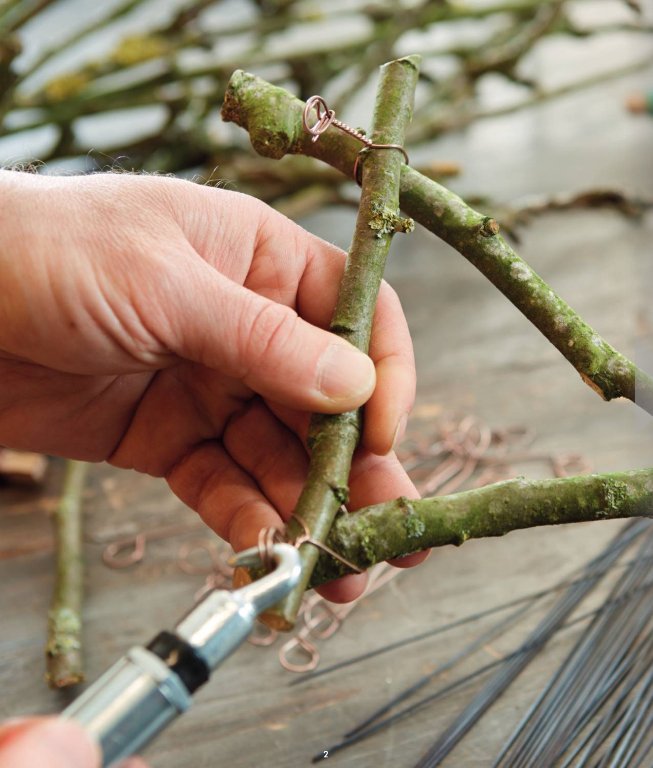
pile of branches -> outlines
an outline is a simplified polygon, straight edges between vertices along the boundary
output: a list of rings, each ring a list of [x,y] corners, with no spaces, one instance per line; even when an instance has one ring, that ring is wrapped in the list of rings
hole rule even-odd
[[[62,25],[62,0],[0,0],[0,137],[47,127],[47,148],[38,151],[39,162],[81,158],[86,171],[117,165],[128,169],[172,173],[231,183],[296,217],[319,205],[351,202],[350,184],[332,169],[321,167],[310,158],[297,157],[283,165],[252,157],[240,136],[220,124],[218,113],[231,72],[242,66],[304,99],[319,92],[327,97],[330,106],[346,119],[357,98],[381,63],[401,56],[407,48],[420,51],[423,60],[414,119],[406,140],[411,147],[465,126],[476,119],[518,109],[650,64],[649,60],[617,66],[551,89],[529,75],[528,56],[549,36],[589,37],[625,30],[646,34],[652,31],[633,0],[623,0],[625,11],[620,22],[587,26],[578,10],[586,0],[496,0],[480,3],[473,0],[335,0],[262,0],[234,5],[217,0],[176,0],[165,4],[144,0],[115,0],[97,5],[92,19],[77,26]],[[518,84],[521,96],[507,107],[487,110],[478,97],[480,81],[490,74]],[[101,131],[103,117],[132,128],[133,138],[114,140],[115,129]],[[456,168],[444,163],[418,169],[433,179],[455,173]],[[51,43],[35,51],[34,26],[49,30]],[[60,63],[76,51],[93,51],[73,69]]]

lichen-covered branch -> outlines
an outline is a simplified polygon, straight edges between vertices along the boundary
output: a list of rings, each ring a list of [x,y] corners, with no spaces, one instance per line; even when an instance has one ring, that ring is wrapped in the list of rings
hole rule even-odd
[[[402,175],[402,205],[421,223],[456,249],[484,274],[533,324],[561,353],[573,366],[587,384],[605,400],[626,397],[653,415],[653,379],[613,347],[576,313],[510,246],[501,236],[491,220],[467,206],[459,197],[440,185],[407,168]]]
[[[62,495],[55,514],[57,549],[56,579],[52,601],[48,617],[48,640],[46,648],[46,659],[47,665],[46,678],[49,685],[55,689],[77,684],[84,680],[81,637],[82,623],[81,615],[83,584],[81,508],[82,504],[82,493],[88,465],[83,462],[69,460],[66,464],[66,470]]]
[[[361,568],[368,568],[387,559],[447,544],[460,545],[469,539],[501,536],[513,530],[548,525],[653,515],[653,468],[631,471],[532,481],[519,478],[476,489],[450,495],[419,500],[401,499],[368,507],[353,513],[339,514],[326,541],[333,550]],[[322,552],[310,586],[315,586],[348,573],[346,566]]]
[[[363,163],[361,196],[355,230],[330,327],[332,331],[363,351],[368,350],[376,301],[399,210],[399,179],[403,156],[396,150],[376,150],[367,154]],[[335,415],[314,415],[309,433],[310,461],[308,475],[294,514],[304,522],[313,540],[325,541],[338,510],[348,499],[348,481],[352,457],[360,436],[360,411]],[[418,75],[418,57],[408,57],[390,62],[382,67],[375,106],[372,140],[377,143],[403,144],[405,129],[412,115],[413,97]],[[268,617],[268,622],[284,628],[291,628],[320,551],[311,543],[300,546],[302,577],[298,586]],[[294,515],[288,526],[288,534],[292,539],[302,534],[304,527]]]
[[[653,379],[615,349],[586,323],[510,246],[498,233],[499,228],[495,221],[472,209],[457,195],[409,167],[402,167],[400,199],[402,210],[457,250],[475,266],[527,317],[576,369],[586,383],[606,400],[625,396],[653,415]],[[301,120],[303,103],[281,88],[273,86],[256,76],[237,70],[232,77],[225,96],[222,117],[248,130],[253,147],[262,155],[278,159],[287,154],[303,154],[318,158],[351,176],[359,143],[334,129],[327,131],[316,144],[303,132]]]

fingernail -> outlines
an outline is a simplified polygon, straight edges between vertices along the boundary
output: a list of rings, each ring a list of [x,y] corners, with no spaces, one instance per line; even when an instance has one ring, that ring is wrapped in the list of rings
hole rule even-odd
[[[407,413],[403,414],[398,423],[395,432],[393,442],[393,450],[397,448],[402,441],[405,435],[407,425],[408,415]]]
[[[63,758],[60,764],[76,768],[98,768],[100,764],[100,752],[99,748],[81,726],[74,722],[58,719],[52,719],[40,724],[29,731],[29,738],[37,741],[43,751]]]
[[[327,398],[335,402],[342,401],[363,400],[370,396],[374,388],[375,382],[375,371],[373,363],[369,357],[352,346],[345,343],[331,344],[322,355],[318,363],[317,374],[317,381],[320,392]]]

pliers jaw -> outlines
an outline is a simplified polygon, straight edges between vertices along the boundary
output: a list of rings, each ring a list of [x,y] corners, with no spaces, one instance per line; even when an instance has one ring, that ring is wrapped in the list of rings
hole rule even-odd
[[[275,569],[255,582],[235,591],[212,590],[177,624],[172,632],[163,631],[146,647],[134,647],[63,712],[61,716],[78,721],[100,745],[103,753],[103,766],[109,766],[138,752],[172,721],[190,706],[192,693],[209,680],[211,671],[221,664],[248,636],[258,615],[282,599],[299,583],[300,563],[298,550],[289,544],[277,543],[270,548],[271,558],[276,565]],[[256,548],[239,554],[236,563],[260,564]]]
[[[300,563],[297,549],[289,544],[279,543],[272,546],[272,558],[276,564],[275,569],[261,578],[233,592],[218,590],[212,591],[179,622],[175,629],[176,633],[193,647],[204,660],[209,669],[214,669],[244,641],[252,630],[256,617],[283,599],[300,580]],[[260,564],[258,549],[253,548],[238,554],[232,561],[236,565],[246,565],[253,567]]]

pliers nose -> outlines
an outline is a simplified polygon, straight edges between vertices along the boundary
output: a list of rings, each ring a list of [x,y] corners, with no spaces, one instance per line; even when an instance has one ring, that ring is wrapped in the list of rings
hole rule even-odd
[[[232,594],[240,596],[243,601],[251,604],[256,616],[274,605],[286,596],[299,581],[300,573],[300,562],[297,548],[287,543],[274,543],[271,549],[271,555],[276,565],[275,569],[265,576],[236,591]],[[231,561],[234,566],[254,567],[261,564],[259,550],[257,546],[243,551],[234,556]]]
[[[272,571],[255,582],[235,591],[213,590],[186,614],[173,630],[159,633],[146,648],[141,646],[133,648],[67,709],[62,716],[78,721],[103,749],[103,766],[108,766],[139,751],[173,720],[190,706],[192,693],[209,680],[211,672],[235,650],[248,636],[258,615],[286,596],[298,584],[301,571],[299,553],[295,547],[284,543],[273,543],[266,553],[276,566]],[[237,564],[260,565],[259,549],[242,552],[235,560]]]

